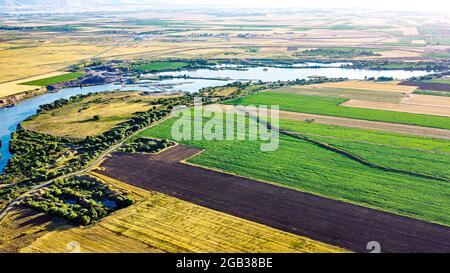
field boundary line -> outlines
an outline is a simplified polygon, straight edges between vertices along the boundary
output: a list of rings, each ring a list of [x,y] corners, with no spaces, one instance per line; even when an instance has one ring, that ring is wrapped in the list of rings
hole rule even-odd
[[[385,171],[403,174],[429,179],[442,181],[446,182],[450,182],[449,179],[437,177],[405,170],[396,169],[376,164],[356,155],[353,154],[347,151],[333,146],[327,143],[311,139],[305,136],[300,133],[296,133],[283,130],[280,130],[280,133],[284,134],[284,135],[303,140],[307,141],[327,150],[335,152],[369,167],[379,169]]]

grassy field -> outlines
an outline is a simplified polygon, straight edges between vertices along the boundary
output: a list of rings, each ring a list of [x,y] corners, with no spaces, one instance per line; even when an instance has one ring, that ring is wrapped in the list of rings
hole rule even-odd
[[[398,133],[369,130],[354,128],[312,123],[308,123],[292,120],[280,120],[280,127],[285,130],[289,131],[305,133],[310,135],[327,136],[342,139],[350,139],[359,142],[369,143],[413,149],[441,153],[450,153],[450,141],[448,140],[430,138],[418,136],[407,135]]]
[[[425,80],[421,82],[435,83],[444,84],[449,84],[450,86],[450,78],[436,78],[438,79]]]
[[[150,63],[137,66],[136,66],[132,68],[136,71],[158,71],[169,70],[173,70],[181,68],[188,66],[188,63],[182,62],[152,62],[154,63]]]
[[[192,163],[260,180],[278,184],[288,187],[370,207],[382,210],[440,223],[450,225],[450,207],[448,201],[450,190],[448,182],[418,178],[412,176],[383,171],[368,167],[346,157],[304,141],[281,135],[279,148],[274,152],[266,153],[260,151],[260,141],[184,141],[184,143],[206,150],[202,153],[188,161]],[[141,136],[164,138],[171,138],[171,127],[173,119],[141,133]],[[398,137],[396,141],[401,141]]]
[[[327,137],[308,136],[308,137],[331,145],[344,150],[352,154],[376,164],[386,167],[392,168],[405,171],[412,171],[417,173],[450,180],[450,170],[448,166],[450,162],[450,154],[444,154],[427,152],[389,146],[354,141],[350,139],[338,139]]]
[[[150,96],[142,96],[137,92],[113,92],[107,94],[103,93],[93,95],[78,102],[72,103],[63,107],[41,113],[33,118],[22,123],[23,128],[37,132],[59,136],[63,136],[77,138],[84,138],[87,136],[94,136],[100,134],[129,119],[133,113],[149,110],[153,106],[148,103],[155,98]],[[96,115],[100,116],[98,120],[94,119]]]
[[[419,94],[426,95],[439,96],[450,97],[450,92],[444,91],[425,90],[424,90],[416,90],[418,91],[414,91],[413,94]]]
[[[262,92],[254,95],[243,97],[233,101],[227,102],[228,104],[239,105],[279,105],[280,110],[325,115],[351,118],[367,120],[407,124],[446,129],[450,129],[450,118],[444,117],[390,111],[345,107],[339,105],[348,99],[330,97],[290,94],[285,94],[273,92]]]
[[[94,174],[108,182],[135,192],[142,197],[142,201],[135,205],[117,212],[101,221],[97,225],[85,228],[73,228],[59,229],[49,233],[20,251],[23,252],[68,252],[67,245],[71,242],[76,241],[80,243],[80,252],[215,252],[345,252],[342,249],[274,229],[252,222],[224,214],[171,197],[162,194],[148,192],[102,175]]]
[[[290,131],[301,133],[309,138],[321,141],[344,150],[376,164],[401,170],[412,171],[422,174],[443,178],[450,179],[450,172],[448,165],[450,162],[450,141],[446,140],[434,139],[429,138],[377,131],[366,130],[318,124],[311,124],[297,121],[287,120],[280,120],[280,128]]]
[[[74,72],[70,73],[69,73],[52,77],[37,80],[21,83],[21,85],[40,86],[48,86],[50,85],[69,81],[74,80],[81,77],[85,75],[84,73]]]

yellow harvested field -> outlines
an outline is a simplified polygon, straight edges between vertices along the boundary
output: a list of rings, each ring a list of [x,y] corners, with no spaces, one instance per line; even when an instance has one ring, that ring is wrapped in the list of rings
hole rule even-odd
[[[0,50],[0,71],[3,71],[0,75],[0,82],[7,82],[52,72],[57,70],[64,69],[68,66],[82,60],[88,59],[101,52],[103,47],[99,46],[85,45],[75,45],[52,42],[42,44],[29,46],[20,44],[14,49],[8,50]]]
[[[403,104],[409,104],[425,106],[439,107],[450,108],[450,97],[438,96],[427,95],[415,94],[410,94],[409,96],[402,99],[401,102]]]
[[[68,253],[72,252],[91,253],[161,253],[162,251],[133,239],[126,236],[119,236],[115,233],[98,225],[88,228],[82,228],[70,226],[64,226],[54,231],[48,233],[38,239],[30,245],[21,249],[21,253],[31,253],[35,252],[46,253]]]
[[[382,58],[417,58],[421,57],[423,52],[414,51],[410,50],[390,50],[386,51],[378,52],[382,55],[381,56],[371,57],[369,57],[369,59],[372,58],[377,58],[375,59]]]
[[[226,96],[230,95],[235,92],[236,92],[238,88],[236,87],[219,87],[214,89],[214,94],[217,96]]]
[[[52,231],[59,227],[67,225],[66,221],[61,219],[52,217],[29,209],[17,208],[8,213],[8,215],[0,221],[0,253],[17,253],[22,247],[26,247],[38,238],[43,236],[48,232]]]
[[[399,29],[402,31],[403,31],[403,35],[408,36],[420,35],[419,34],[417,27],[403,27]]]
[[[424,40],[413,40],[412,39],[411,44],[422,45],[426,45],[426,41]]]
[[[153,105],[148,104],[155,98],[151,96],[141,96],[139,92],[115,92],[106,94],[97,94],[63,107],[41,113],[30,120],[25,121],[22,125],[25,129],[47,134],[77,138],[84,138],[87,136],[95,136],[102,133],[127,120],[131,117],[133,113],[149,110]],[[99,116],[99,121],[93,118],[97,115]]]
[[[21,93],[34,90],[40,88],[40,86],[35,86],[37,87],[22,85],[20,83],[37,80],[50,77],[58,76],[67,73],[65,72],[51,72],[53,73],[48,73],[41,75],[19,80],[8,82],[0,83],[0,98],[11,96]]]
[[[360,108],[382,110],[387,110],[392,111],[413,113],[422,114],[450,117],[450,107],[435,106],[414,104],[400,103],[391,103],[383,102],[369,101],[357,100],[351,99],[341,104],[341,106],[353,107]]]
[[[135,55],[133,54],[152,53],[163,52],[166,50],[170,50],[171,48],[167,46],[161,46],[149,44],[138,44],[140,45],[126,46],[122,46],[114,48],[102,54],[100,54],[100,57],[110,58],[111,57],[118,56]]]
[[[315,86],[305,85],[303,86],[293,86],[283,87],[275,90],[274,92],[308,95],[334,97],[350,99],[366,100],[371,101],[391,102],[398,103],[403,98],[407,96],[406,93],[386,91],[370,90],[355,89],[345,88],[321,87]]]
[[[380,91],[387,91],[394,92],[411,93],[418,88],[414,86],[408,86],[398,85],[400,81],[382,82],[376,82],[357,80],[351,80],[353,81],[332,82],[319,84],[309,85],[312,87],[325,87],[344,88],[353,89],[366,90],[373,91],[371,90]]]
[[[51,232],[21,250],[23,252],[68,252],[67,246],[72,242],[79,242],[80,252],[106,252],[110,253],[125,252],[223,252],[227,253],[260,252],[348,252],[342,249],[288,233],[212,210],[162,194],[150,192],[138,189],[137,193],[142,195],[145,191],[144,200],[130,207],[117,212],[91,227],[62,229]],[[95,174],[109,183],[129,189],[135,188],[116,180]]]

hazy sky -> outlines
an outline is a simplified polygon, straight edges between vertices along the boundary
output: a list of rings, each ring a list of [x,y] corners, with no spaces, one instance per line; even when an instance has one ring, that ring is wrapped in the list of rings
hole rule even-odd
[[[438,12],[445,12],[450,14],[450,0],[368,0],[291,0],[189,0],[185,1],[174,1],[177,2],[182,2],[185,4],[205,4],[209,6],[218,5],[249,7],[312,7],[335,8],[365,8],[374,9],[415,11]],[[165,2],[168,4],[173,1],[169,0]]]

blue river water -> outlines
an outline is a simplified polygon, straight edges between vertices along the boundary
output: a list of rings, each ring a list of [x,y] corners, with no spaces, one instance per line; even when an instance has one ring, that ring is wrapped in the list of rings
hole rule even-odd
[[[217,70],[202,69],[194,71],[180,71],[159,73],[159,75],[181,76],[184,75],[201,78],[223,78],[223,80],[201,79],[169,79],[161,81],[144,81],[139,84],[122,86],[115,84],[109,84],[79,88],[67,88],[54,93],[48,93],[17,103],[14,107],[8,108],[0,109],[0,139],[1,143],[0,154],[0,175],[11,156],[9,152],[9,144],[11,136],[21,122],[31,116],[35,115],[40,105],[49,103],[62,98],[69,98],[78,94],[82,94],[111,91],[115,90],[128,91],[134,90],[147,91],[180,91],[195,92],[205,87],[212,86],[221,86],[237,80],[243,80],[282,81],[300,79],[306,79],[311,76],[342,77],[353,79],[363,79],[366,77],[378,77],[382,76],[393,77],[397,79],[405,79],[415,76],[421,76],[431,73],[424,71],[380,70],[347,69],[335,67],[339,65],[325,64],[320,68],[304,68],[254,67],[245,71],[229,69]]]

